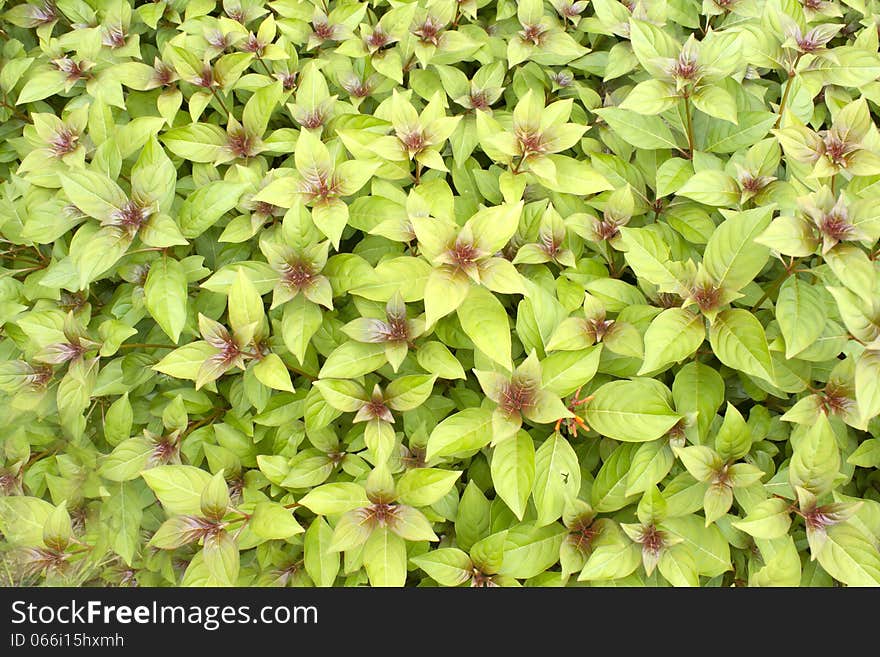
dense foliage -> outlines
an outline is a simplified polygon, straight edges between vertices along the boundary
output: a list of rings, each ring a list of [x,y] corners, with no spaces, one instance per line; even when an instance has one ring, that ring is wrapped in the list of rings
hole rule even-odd
[[[539,585],[880,585],[880,280],[880,138],[875,122],[880,97],[877,0],[416,0],[154,0],[1,0],[0,272],[0,582],[120,585]]]

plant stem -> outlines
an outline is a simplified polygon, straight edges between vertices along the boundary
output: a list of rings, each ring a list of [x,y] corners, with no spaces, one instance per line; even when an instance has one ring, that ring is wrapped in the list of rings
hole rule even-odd
[[[39,460],[47,456],[53,455],[57,452],[49,449],[43,451],[32,454],[27,462],[23,467],[23,469],[30,467],[34,463]]]
[[[20,274],[26,273],[43,269],[46,267],[42,266],[37,266],[11,270],[4,272],[4,276],[14,276]]]
[[[264,60],[259,56],[257,56],[258,61],[259,61],[266,73],[269,77],[273,77],[271,72]]]
[[[311,381],[317,380],[317,378],[297,368],[292,367],[288,366],[288,370],[298,375]]]
[[[135,250],[127,252],[126,255],[132,255],[142,253],[158,251],[164,251],[169,247],[146,247],[144,248]]]
[[[30,247],[35,253],[41,262],[48,263],[50,259],[46,256],[42,252],[39,247],[35,245],[36,246]]]
[[[767,287],[757,302],[751,307],[750,312],[754,312],[758,309],[774,290],[778,288],[792,273],[791,269],[787,267],[783,273]]]
[[[227,120],[232,116],[231,112],[226,106],[220,95],[217,92],[213,85],[210,89],[212,94],[214,98],[220,105],[225,112],[227,116]]]
[[[791,86],[794,78],[796,75],[796,68],[803,54],[799,52],[791,68],[788,73],[788,78],[784,92],[780,102],[777,119],[774,125],[774,129],[778,128],[789,98]]]
[[[14,586],[16,581],[13,577],[13,574],[10,568],[9,561],[5,558],[2,560],[6,574],[7,581],[3,585]]]
[[[197,429],[208,424],[211,424],[218,419],[225,413],[225,409],[215,409],[211,415],[206,418],[190,423],[184,431],[181,437],[185,437]]]
[[[521,154],[511,170],[512,175],[518,175],[520,172],[520,168],[522,165],[524,160],[525,154]]]
[[[613,252],[607,240],[603,240],[602,243],[604,248],[604,252],[603,254],[608,264],[609,272],[609,276],[616,279],[619,273],[615,264],[613,256]]]
[[[688,144],[688,149],[689,159],[692,159],[695,148],[693,127],[689,97],[685,95],[683,99],[685,107],[686,125]]]
[[[12,116],[19,119],[25,122],[29,122],[29,117],[23,113],[19,111],[15,106],[10,104],[6,100],[0,101],[0,105],[8,109],[12,112]]]
[[[785,107],[787,103],[790,91],[791,84],[792,78],[790,77],[788,81],[780,103],[779,109],[779,113],[776,121],[774,125],[774,129],[778,128],[782,118]]]

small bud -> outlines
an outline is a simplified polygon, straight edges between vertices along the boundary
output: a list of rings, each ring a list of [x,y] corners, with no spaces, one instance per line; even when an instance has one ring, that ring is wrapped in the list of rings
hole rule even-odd
[[[209,484],[206,486],[201,495],[200,507],[204,516],[215,521],[221,521],[228,508],[230,499],[227,484],[223,475],[223,469],[220,472],[216,473]]]

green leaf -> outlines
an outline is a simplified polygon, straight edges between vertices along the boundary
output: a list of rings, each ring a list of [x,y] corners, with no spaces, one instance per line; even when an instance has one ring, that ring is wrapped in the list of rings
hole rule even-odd
[[[771,112],[763,111],[740,111],[737,116],[737,125],[727,122],[713,121],[709,123],[709,128],[703,142],[705,151],[711,153],[731,153],[754,144],[763,138],[771,129],[777,121],[777,115]]]
[[[457,543],[463,549],[470,550],[475,543],[490,534],[491,519],[490,515],[491,507],[489,501],[472,479],[465,488],[460,500],[455,521],[455,530]]]
[[[440,540],[433,530],[430,522],[423,512],[410,506],[404,505],[397,505],[395,511],[394,520],[390,526],[391,530],[406,541],[430,541],[435,542]]]
[[[255,365],[253,370],[256,377],[262,384],[272,389],[290,392],[294,391],[289,372],[281,357],[274,353],[267,354]]]
[[[181,158],[194,162],[210,163],[221,157],[227,139],[226,133],[215,124],[195,123],[189,125],[171,129],[162,135],[161,140],[171,152]]]
[[[483,408],[469,408],[447,418],[437,425],[428,438],[426,458],[429,462],[438,457],[451,457],[474,452],[489,444],[491,437],[493,411]]]
[[[247,134],[255,136],[262,136],[266,129],[275,106],[282,99],[283,89],[281,82],[277,82],[266,85],[255,91],[244,107],[242,115],[242,123]]]
[[[320,378],[355,378],[373,371],[384,364],[386,360],[384,346],[380,344],[372,344],[352,342],[346,342],[334,350],[327,358],[319,373]]]
[[[800,218],[782,215],[773,220],[767,229],[755,241],[783,254],[798,257],[808,256],[817,250],[818,243],[809,223]]]
[[[662,290],[673,291],[678,287],[677,273],[671,266],[669,246],[663,242],[658,233],[645,229],[624,228],[620,228],[621,238],[620,242],[628,265],[632,268],[638,277],[656,285]]]
[[[559,550],[562,542],[567,534],[567,530],[559,524],[551,524],[541,527],[528,523],[522,523],[513,527],[507,532],[504,544],[504,555],[499,574],[524,579],[537,575],[556,563],[559,557]]]
[[[320,515],[331,515],[345,512],[360,507],[368,506],[370,502],[363,487],[350,481],[324,484],[313,489],[299,500],[299,504],[307,508],[314,513]]]
[[[258,503],[254,509],[249,524],[250,529],[259,537],[267,540],[278,539],[285,539],[305,531],[293,516],[291,511],[287,509],[282,505],[274,502],[267,501]]]
[[[835,434],[825,413],[819,415],[800,440],[796,443],[788,471],[791,485],[803,488],[817,496],[830,492],[840,466],[840,454]]]
[[[740,212],[724,212],[726,219],[715,229],[706,246],[703,259],[706,270],[719,287],[730,290],[739,290],[754,279],[764,266],[769,256],[769,249],[753,242],[769,226],[774,207],[770,206]]]
[[[218,351],[205,341],[196,341],[180,347],[169,353],[152,368],[157,371],[176,378],[196,380],[200,369],[205,360]]]
[[[142,471],[141,476],[154,493],[166,511],[173,514],[190,514],[197,515],[201,513],[201,508],[200,504],[202,492],[211,481],[212,477],[209,473],[193,466],[185,465],[161,465],[151,469]]]
[[[239,551],[234,539],[225,531],[207,536],[204,541],[203,554],[204,562],[211,577],[216,584],[222,586],[233,586],[237,584],[240,567],[240,558]]]
[[[280,471],[274,473],[274,480],[278,480],[278,485],[287,488],[297,489],[302,488],[304,489],[319,485],[325,481],[333,470],[333,461],[320,451],[307,449],[298,453],[290,460],[289,464],[285,462],[284,466]],[[261,470],[263,464],[261,460]]]
[[[696,480],[707,482],[713,479],[716,473],[720,472],[724,465],[722,458],[713,450],[707,446],[695,445],[682,448],[674,448],[674,452],[688,471]]]
[[[43,545],[43,530],[47,520],[54,511],[54,506],[37,497],[23,496],[5,496],[0,498],[0,526],[6,542],[11,546],[19,546],[34,547]]]
[[[423,259],[405,256],[384,260],[377,265],[366,281],[350,290],[352,294],[376,301],[387,302],[398,291],[407,303],[428,298],[426,290],[426,285],[432,272],[430,264]]]
[[[504,549],[506,544],[507,530],[496,532],[474,543],[470,550],[473,563],[483,574],[496,574],[503,565],[504,557]]]
[[[211,479],[209,483],[202,492],[200,499],[200,509],[203,516],[213,520],[218,520],[222,519],[229,507],[230,501],[228,486],[224,476],[224,470],[220,469]]]
[[[687,515],[678,517],[669,518],[662,523],[662,528],[669,531],[675,536],[684,540],[681,545],[686,546],[694,559],[698,574],[709,577],[715,577],[731,569],[730,546],[724,536],[715,524],[705,526],[703,518],[695,515]]]
[[[862,250],[854,245],[839,244],[825,254],[825,261],[843,285],[858,296],[863,298],[872,296],[877,286],[878,281],[877,274],[874,264]]]
[[[466,375],[460,363],[443,343],[435,341],[430,341],[420,346],[417,352],[417,361],[422,368],[442,379],[465,379]]]
[[[378,587],[400,587],[405,584],[407,571],[407,563],[406,546],[404,540],[387,529],[381,527],[373,531],[363,548],[363,561],[371,586]]]
[[[746,517],[741,520],[732,522],[733,526],[756,538],[763,539],[776,539],[787,535],[791,524],[791,506],[788,501],[776,498],[771,498],[755,506]]]
[[[21,90],[16,101],[16,105],[21,105],[44,99],[48,97],[56,94],[64,90],[66,81],[66,77],[60,70],[50,70],[42,71],[27,81]]]
[[[610,438],[627,442],[641,442],[654,440],[662,436],[683,417],[670,408],[668,400],[658,387],[645,380],[608,382],[596,390],[593,400],[586,406],[586,420],[589,426],[597,432]]]
[[[256,329],[256,335],[261,335],[261,326],[264,320],[264,308],[261,296],[245,272],[240,269],[228,292],[228,315],[230,328],[235,332],[246,331],[249,326],[253,325]]]
[[[703,317],[681,308],[667,308],[653,319],[644,336],[645,357],[638,374],[643,374],[657,371],[672,363],[679,362],[691,356],[705,340],[706,332]]]
[[[64,175],[61,180],[64,191],[70,201],[84,213],[102,221],[110,219],[114,212],[126,204],[128,200],[124,192],[106,176],[90,170],[71,170]]]
[[[330,544],[329,549],[335,552],[343,552],[347,550],[356,550],[366,543],[373,529],[372,525],[366,521],[359,509],[342,514],[333,530],[333,540]]]
[[[723,364],[747,374],[772,382],[774,378],[772,360],[763,326],[754,315],[744,309],[729,309],[718,313],[709,330],[709,340],[715,354]]]
[[[191,516],[175,516],[165,521],[155,532],[151,538],[148,545],[155,548],[169,550],[173,550],[196,540],[197,535],[194,531],[194,524]]]
[[[132,194],[138,197],[158,202],[161,210],[166,213],[173,205],[175,185],[177,178],[175,167],[155,138],[151,137],[145,144],[132,170]],[[176,230],[176,224],[172,221]]]
[[[735,179],[721,171],[711,170],[698,171],[677,191],[677,195],[686,197],[703,204],[718,207],[736,206],[739,202],[740,196],[740,190]]]
[[[662,440],[643,442],[633,456],[626,475],[626,484],[624,495],[629,496],[644,492],[650,487],[660,482],[670,471],[675,460],[671,447]]]
[[[776,304],[776,317],[785,340],[785,354],[788,359],[793,358],[813,344],[823,333],[827,319],[827,312],[821,297],[814,287],[807,284],[793,274],[781,285]]]
[[[512,369],[511,352],[511,340],[507,314],[503,306],[493,294],[481,287],[472,286],[467,296],[456,311],[463,330],[479,349],[495,362],[508,369]]]
[[[502,441],[494,448],[491,463],[491,477],[496,492],[520,521],[524,516],[528,499],[531,494],[536,475],[536,458],[533,440],[526,431],[519,431],[514,437]]]
[[[99,472],[103,477],[112,481],[122,482],[138,478],[141,472],[146,466],[149,458],[153,451],[153,445],[143,438],[132,438],[123,441],[115,447],[111,453],[104,459],[100,467]]]
[[[749,586],[798,586],[801,582],[801,561],[792,538],[787,536],[783,538],[765,542],[761,542],[761,551],[765,565],[752,575],[749,579]]]
[[[713,484],[708,486],[704,495],[703,503],[706,527],[710,525],[723,516],[729,511],[733,502],[733,492],[731,488],[725,485],[717,485]]]
[[[659,80],[647,80],[636,85],[619,107],[626,110],[630,110],[643,115],[657,115],[675,106],[679,99],[672,84]]]
[[[429,506],[438,501],[450,491],[462,473],[458,471],[449,471],[432,468],[420,468],[406,471],[397,482],[397,490],[398,498],[402,503],[416,507]]]
[[[304,294],[300,294],[284,304],[284,308],[281,329],[281,334],[285,345],[301,364],[305,362],[306,352],[311,340],[322,324],[323,318],[321,308],[316,304],[306,298]]]
[[[342,200],[335,199],[332,201],[316,204],[312,209],[312,219],[315,225],[330,241],[337,250],[339,247],[339,242],[343,232],[348,222],[349,216],[348,206]]]
[[[702,112],[710,116],[715,117],[734,124],[738,124],[736,102],[732,96],[721,87],[706,85],[690,98],[696,108]]]
[[[592,379],[599,367],[602,347],[599,345],[575,351],[562,351],[551,354],[541,362],[542,382],[543,389],[557,396],[566,396],[574,392]]]
[[[187,283],[186,274],[180,262],[172,258],[164,257],[152,263],[144,285],[144,296],[147,309],[168,337],[176,344],[186,323],[187,315]]]
[[[385,390],[385,401],[389,408],[399,411],[407,411],[412,410],[423,404],[432,393],[436,378],[432,375],[424,375],[418,374],[399,377],[390,383]]]
[[[880,467],[880,439],[871,438],[861,443],[851,455],[847,459],[847,463],[858,466],[870,468]]]
[[[880,352],[871,350],[865,350],[856,361],[855,372],[855,394],[861,416],[865,420],[871,419],[880,413]]]
[[[723,422],[715,438],[715,449],[724,461],[734,461],[740,459],[749,453],[752,443],[751,430],[737,408],[728,402]]]
[[[663,163],[656,171],[656,194],[660,198],[676,193],[694,173],[692,162],[681,158],[670,158]]]
[[[319,516],[313,520],[306,531],[304,538],[304,566],[306,571],[317,586],[322,587],[331,587],[335,581],[340,567],[340,556],[338,552],[330,551],[329,546],[333,535],[333,531],[325,520]]]
[[[561,517],[567,502],[577,497],[581,483],[581,472],[577,456],[571,446],[558,431],[541,444],[534,456],[535,472],[534,489],[533,493],[537,514],[536,526],[543,526],[555,521]]]
[[[595,511],[600,512],[614,511],[622,508],[633,501],[633,495],[627,491],[627,479],[634,456],[640,446],[631,442],[617,446],[604,462],[596,475],[591,491],[591,505]]]
[[[677,148],[677,143],[669,128],[659,116],[646,116],[624,109],[608,107],[595,111],[613,130],[624,138],[628,143],[637,148],[652,149],[658,149]]]
[[[199,188],[187,197],[180,209],[178,216],[178,222],[184,237],[191,239],[199,236],[216,223],[222,216],[236,205],[242,193],[248,186],[247,184],[222,181],[216,181]]]
[[[345,379],[322,379],[314,382],[313,386],[320,390],[323,397],[333,408],[345,412],[354,412],[358,410],[368,401],[369,397],[363,387],[356,383]]]
[[[697,417],[697,430],[701,440],[706,436],[716,412],[724,401],[725,391],[724,381],[718,372],[707,365],[695,361],[687,364],[676,375],[672,390],[675,407],[682,414],[694,413]]]
[[[625,577],[635,571],[642,562],[641,552],[636,544],[622,541],[617,543],[599,546],[594,549],[578,577],[578,581],[601,581],[619,579]]]
[[[671,585],[678,587],[698,587],[700,583],[695,561],[688,550],[679,546],[674,546],[663,551],[657,566],[660,573]]]
[[[411,561],[439,584],[443,586],[458,586],[471,579],[473,565],[468,554],[456,548],[440,548],[412,558]]]
[[[846,524],[840,524],[828,528],[827,535],[820,548],[814,555],[818,562],[832,577],[849,586],[866,586],[875,587],[880,585],[880,554],[875,544],[855,528]]]
[[[494,253],[502,249],[517,231],[523,207],[523,201],[512,204],[505,204],[484,209],[478,212],[469,219],[466,225],[470,227],[476,244],[482,249],[489,253]]]
[[[78,274],[77,289],[83,290],[92,282],[101,278],[113,267],[126,252],[131,242],[130,238],[125,234],[110,228],[104,228],[91,235],[87,242],[83,243],[78,241],[79,233],[73,238],[70,256]]]
[[[108,443],[112,445],[117,445],[131,436],[133,421],[133,410],[130,402],[128,393],[127,392],[111,404],[106,411],[104,419],[104,436]]]

